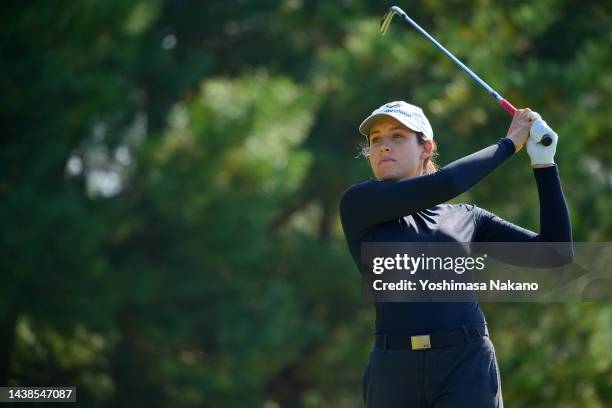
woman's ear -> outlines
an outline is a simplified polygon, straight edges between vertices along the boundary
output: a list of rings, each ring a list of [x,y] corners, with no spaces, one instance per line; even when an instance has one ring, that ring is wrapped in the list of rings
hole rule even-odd
[[[426,140],[424,144],[422,145],[423,149],[423,150],[421,154],[421,158],[424,160],[430,157],[432,152],[433,146],[433,142],[430,140]]]

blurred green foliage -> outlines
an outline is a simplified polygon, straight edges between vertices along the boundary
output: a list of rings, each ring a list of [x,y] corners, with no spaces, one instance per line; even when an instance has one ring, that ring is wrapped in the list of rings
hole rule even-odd
[[[0,385],[76,385],[80,406],[347,407],[360,406],[360,378],[371,342],[373,311],[360,297],[360,278],[344,243],[337,212],[338,198],[347,187],[371,176],[366,161],[357,158],[358,124],[371,110],[385,102],[402,98],[424,107],[433,124],[443,165],[503,137],[510,120],[488,95],[412,29],[396,21],[384,38],[378,34],[378,22],[391,2],[356,0],[320,1],[85,1],[4,2],[0,18],[0,115],[2,126],[0,201],[2,280],[0,287]],[[612,237],[612,131],[608,101],[612,98],[610,2],[563,0],[493,2],[424,0],[397,4],[516,106],[528,106],[540,112],[561,136],[557,157],[577,241],[609,241]],[[498,352],[507,407],[604,407],[612,405],[612,305],[604,303],[483,304]],[[473,202],[527,228],[538,230],[537,193],[526,154],[513,159],[456,201]]]

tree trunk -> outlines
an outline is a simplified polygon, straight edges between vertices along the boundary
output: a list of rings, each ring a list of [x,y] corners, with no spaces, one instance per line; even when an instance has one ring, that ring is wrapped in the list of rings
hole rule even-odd
[[[16,308],[12,308],[0,321],[0,338],[2,342],[2,346],[0,348],[0,386],[8,386],[8,382],[11,374],[11,368],[12,358],[16,337],[16,327],[18,312]]]

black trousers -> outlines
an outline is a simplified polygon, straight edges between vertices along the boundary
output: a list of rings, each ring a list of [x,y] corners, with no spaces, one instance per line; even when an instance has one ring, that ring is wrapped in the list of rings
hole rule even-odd
[[[369,356],[369,360],[363,375],[363,398],[367,408],[463,408],[503,408],[499,371],[494,347],[489,337],[485,336],[465,343],[447,347],[416,351],[410,350],[373,348]]]

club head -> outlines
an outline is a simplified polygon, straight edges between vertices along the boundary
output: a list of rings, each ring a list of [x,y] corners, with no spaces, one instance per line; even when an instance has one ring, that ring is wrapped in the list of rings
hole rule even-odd
[[[381,20],[380,30],[383,36],[386,33],[393,17],[397,14],[398,15],[405,15],[405,14],[402,9],[396,6],[391,6],[388,10],[383,17],[382,22]]]
[[[395,11],[394,7],[390,7],[383,17],[381,21],[380,27],[380,31],[383,36],[387,31],[392,19],[397,12]]]

